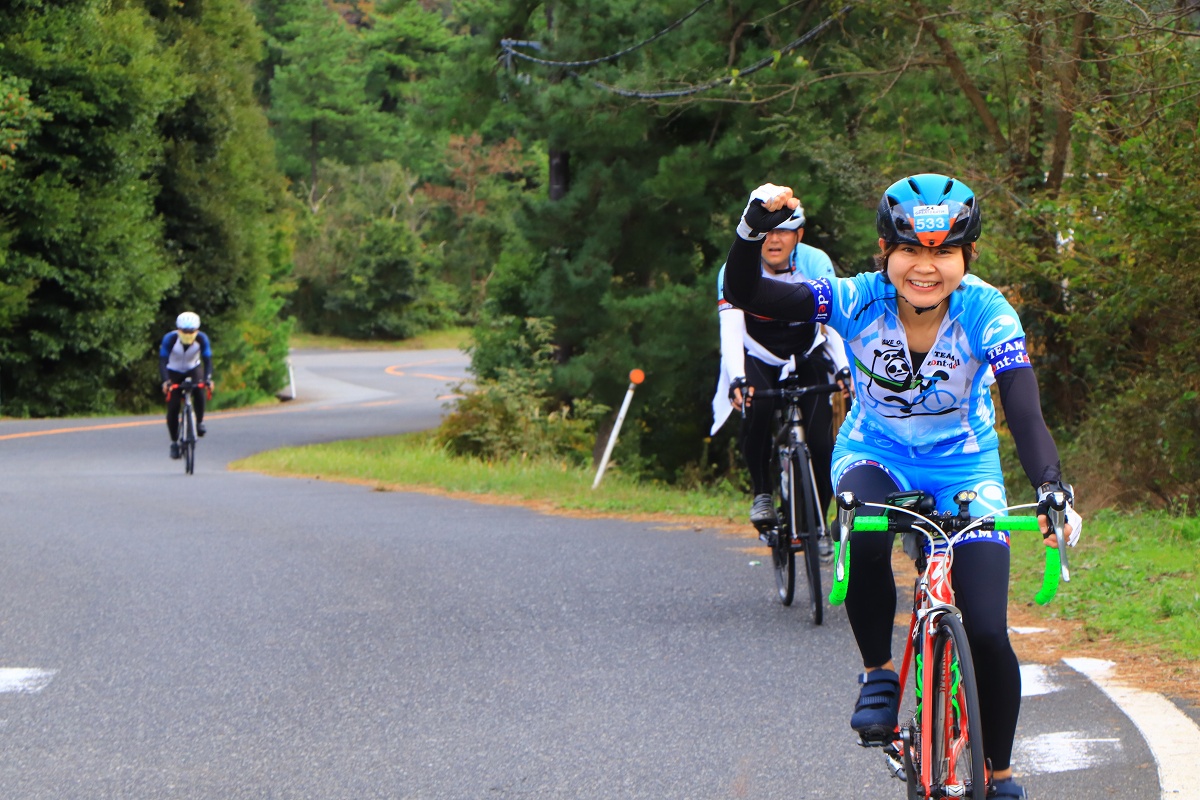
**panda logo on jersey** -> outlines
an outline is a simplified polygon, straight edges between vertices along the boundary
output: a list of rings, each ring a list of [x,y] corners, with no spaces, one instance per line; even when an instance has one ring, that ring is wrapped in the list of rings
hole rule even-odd
[[[872,405],[883,416],[895,418],[946,414],[952,412],[956,407],[952,393],[938,387],[938,382],[949,380],[950,374],[940,369],[928,376],[914,373],[905,351],[902,347],[894,346],[882,350],[874,349],[872,363],[868,366],[859,359],[855,359],[857,368],[868,380],[862,395],[864,400]],[[916,396],[906,396],[913,392],[917,392]]]

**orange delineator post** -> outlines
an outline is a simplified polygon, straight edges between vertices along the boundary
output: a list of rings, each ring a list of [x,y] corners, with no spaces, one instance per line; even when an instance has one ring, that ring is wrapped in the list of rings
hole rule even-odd
[[[628,389],[608,441],[591,489],[596,489],[599,485],[604,474],[621,427],[630,405],[636,386],[644,381],[645,376],[643,370],[634,368],[629,374],[630,382]]]

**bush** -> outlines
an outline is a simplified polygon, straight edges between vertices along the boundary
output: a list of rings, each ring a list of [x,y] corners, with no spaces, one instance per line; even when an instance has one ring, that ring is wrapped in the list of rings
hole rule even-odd
[[[1090,487],[1100,504],[1125,506],[1150,504],[1182,511],[1195,511],[1200,491],[1200,385],[1198,378],[1156,369],[1133,382],[1126,391],[1104,402],[1082,426],[1072,448],[1076,455],[1071,462],[1085,465],[1076,480]]]
[[[491,460],[524,459],[564,459],[581,466],[590,464],[597,420],[610,410],[605,406],[577,399],[573,406],[562,403],[550,393],[553,375],[552,326],[545,320],[529,318],[521,325],[519,320],[503,320],[497,325],[506,330],[522,329],[510,343],[518,365],[495,368],[490,377],[480,376],[475,367],[471,369],[478,377],[474,389],[458,402],[453,413],[445,419],[436,433],[436,440],[454,454]]]

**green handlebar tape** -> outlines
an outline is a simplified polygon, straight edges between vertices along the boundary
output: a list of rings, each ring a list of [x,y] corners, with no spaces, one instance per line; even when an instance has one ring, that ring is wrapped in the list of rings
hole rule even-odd
[[[888,517],[880,515],[878,516],[856,516],[854,520],[853,530],[858,531],[888,531]]]
[[[994,529],[998,530],[1017,531],[1040,531],[1037,516],[999,516],[994,518]]]
[[[834,541],[833,577],[834,579],[829,596],[830,605],[841,605],[844,601],[847,593],[850,564],[850,554],[848,544],[845,556],[843,579],[837,580],[837,567],[841,550],[843,543],[839,541]]]
[[[1047,605],[1055,596],[1059,587],[1061,562],[1059,550],[1055,548],[1046,548],[1045,568],[1042,587],[1035,596],[1035,601],[1041,605]]]

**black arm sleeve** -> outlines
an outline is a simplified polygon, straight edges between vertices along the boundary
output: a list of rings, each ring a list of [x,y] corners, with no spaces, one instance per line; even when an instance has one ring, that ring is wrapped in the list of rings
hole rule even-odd
[[[725,269],[724,298],[736,306],[757,315],[777,320],[804,322],[812,321],[816,308],[811,289],[803,283],[791,284],[780,281],[762,279],[761,254],[762,241],[750,242],[737,237],[730,250]]]
[[[1001,373],[997,380],[1001,400],[1008,426],[1012,433],[1022,466],[1032,486],[1036,488],[1047,482],[1061,480],[1061,467],[1057,447],[1046,426],[1041,409],[1038,385],[1033,370],[1028,368],[1016,368]]]
[[[168,360],[168,356],[160,356],[159,363],[160,376],[162,381],[165,382],[168,380],[167,368]]]

